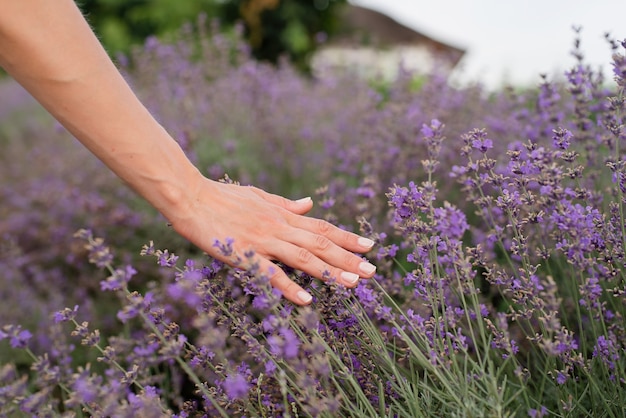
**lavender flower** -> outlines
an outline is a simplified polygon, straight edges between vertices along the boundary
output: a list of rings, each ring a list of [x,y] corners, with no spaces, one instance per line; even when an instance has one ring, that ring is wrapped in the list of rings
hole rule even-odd
[[[227,376],[223,383],[224,389],[229,399],[233,400],[241,398],[247,395],[250,388],[247,378],[243,375],[239,373],[234,373]]]
[[[68,308],[64,308],[63,310],[55,312],[53,316],[54,321],[55,323],[72,321],[76,316],[78,309],[78,305],[75,305],[73,309]]]
[[[152,37],[126,60],[125,77],[198,167],[210,176],[231,183],[253,184],[286,196],[311,194],[318,203],[311,214],[374,239],[377,245],[369,255],[378,266],[376,277],[348,290],[327,277],[327,284],[282,265],[291,279],[313,292],[314,304],[301,309],[284,301],[254,263],[254,253],[234,254],[232,239],[214,243],[225,259],[248,265],[248,270],[233,269],[193,248],[176,236],[159,215],[148,212],[102,166],[49,121],[0,109],[0,118],[8,127],[0,167],[4,185],[0,185],[0,292],[5,302],[0,307],[0,415],[180,416],[468,416],[524,414],[590,416],[598,405],[610,415],[620,415],[624,381],[624,298],[626,166],[624,158],[624,44],[607,38],[613,56],[615,83],[611,84],[585,63],[577,28],[572,67],[561,79],[539,76],[537,89],[506,89],[488,94],[479,86],[456,88],[438,73],[419,78],[403,70],[395,81],[375,86],[357,77],[331,73],[322,78],[303,78],[288,62],[275,67],[251,59],[248,48],[237,40],[241,27],[226,36],[202,17],[197,27],[183,29],[175,41],[167,43]],[[157,238],[171,249],[157,249]],[[74,225],[86,225],[73,237]]]
[[[28,330],[24,330],[20,325],[5,325],[0,331],[0,341],[8,338],[9,343],[12,348],[26,348],[29,340],[33,337],[32,333]]]

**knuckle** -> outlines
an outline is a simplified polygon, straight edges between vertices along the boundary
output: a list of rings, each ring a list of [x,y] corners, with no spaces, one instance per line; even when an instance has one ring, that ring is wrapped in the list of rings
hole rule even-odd
[[[284,210],[288,208],[290,204],[290,202],[287,198],[280,196],[273,196],[273,203],[278,206],[281,210]]]
[[[327,267],[327,277],[323,280],[326,281],[329,279],[333,281],[337,281],[337,282],[341,280],[341,276],[340,275],[342,270],[339,269],[334,267]]]
[[[349,252],[345,252],[343,260],[345,265],[350,267],[351,270],[355,270],[358,266],[358,264],[362,261],[361,258]]]
[[[303,248],[298,250],[297,258],[300,263],[305,264],[306,264],[310,263],[313,257],[313,254],[307,250]]]
[[[280,205],[281,207],[286,210],[292,205],[292,203],[289,199],[282,197],[279,199]]]
[[[325,235],[329,234],[331,230],[332,226],[331,224],[321,219],[317,219],[317,230],[320,234]]]
[[[315,242],[316,248],[322,251],[328,250],[332,243],[329,239],[321,235],[317,235],[315,239]]]
[[[281,279],[284,273],[283,272],[280,268],[276,267],[273,267],[269,269],[268,274],[268,278],[271,284],[274,285],[277,281]]]
[[[287,282],[283,289],[281,289],[282,293],[286,295],[288,295],[296,291],[298,287],[298,285],[296,285],[296,283],[290,280],[290,281]]]
[[[359,238],[352,233],[346,231],[342,231],[341,235],[339,239],[343,247],[346,247],[355,245],[356,241]]]

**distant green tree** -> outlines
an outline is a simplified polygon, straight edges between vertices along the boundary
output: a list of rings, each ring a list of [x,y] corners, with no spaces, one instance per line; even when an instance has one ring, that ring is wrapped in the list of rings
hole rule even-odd
[[[283,56],[287,57],[301,68],[306,69],[308,65],[308,59],[319,43],[319,39],[333,33],[337,26],[337,10],[348,0],[79,0],[78,3],[109,53],[128,52],[132,45],[143,42],[149,35],[166,36],[173,34],[186,22],[193,22],[201,12],[207,13],[209,20],[217,19],[223,27],[227,28],[239,22],[244,24],[246,37],[256,58],[276,63]]]
[[[242,21],[245,25],[247,38],[252,48],[253,54],[259,59],[275,62],[285,55],[302,68],[307,68],[310,55],[317,47],[320,39],[333,34],[336,30],[338,25],[337,16],[339,8],[346,4],[346,0],[229,0],[221,2],[220,16],[227,22]]]
[[[150,35],[165,36],[173,34],[185,23],[194,21],[201,12],[214,16],[219,6],[218,0],[77,0],[78,4],[109,53],[128,52],[131,46],[142,42]]]

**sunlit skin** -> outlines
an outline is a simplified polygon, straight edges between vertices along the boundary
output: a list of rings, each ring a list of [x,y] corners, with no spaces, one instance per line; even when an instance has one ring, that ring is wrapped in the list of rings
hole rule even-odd
[[[366,253],[373,245],[372,241],[338,228],[322,220],[304,216],[314,205],[310,198],[290,200],[253,187],[219,183],[208,179],[190,162],[178,144],[147,110],[124,80],[72,0],[0,0],[0,65],[21,84],[60,122],[80,141],[133,189],[164,215],[178,233],[212,256],[231,264],[249,250],[253,250],[260,274],[265,274],[287,299],[299,305],[309,304],[312,298],[304,289],[290,279],[273,261],[278,261],[318,278],[332,277],[348,287],[355,287],[360,278],[372,278],[376,268],[356,253]],[[235,255],[225,258],[214,245],[216,240],[223,242],[233,238]]]

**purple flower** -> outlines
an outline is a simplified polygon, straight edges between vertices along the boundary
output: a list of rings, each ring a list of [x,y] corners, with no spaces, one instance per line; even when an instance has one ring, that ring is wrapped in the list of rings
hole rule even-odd
[[[128,265],[123,269],[115,269],[111,276],[104,280],[100,282],[101,290],[106,291],[116,291],[125,288],[127,284],[130,280],[137,272],[132,266]]]
[[[289,328],[285,327],[281,327],[278,331],[278,335],[270,335],[267,339],[270,351],[274,356],[283,357],[289,359],[297,357],[301,343],[301,342],[294,332]]]
[[[151,342],[143,342],[132,349],[134,353],[141,357],[149,357],[156,353],[160,346],[158,342]]]
[[[281,334],[283,338],[284,342],[284,347],[283,349],[285,358],[289,359],[290,358],[295,358],[298,354],[299,346],[301,345],[301,341],[291,329],[287,328],[281,328]]]
[[[421,212],[425,212],[429,211],[431,203],[434,198],[425,187],[418,187],[412,180],[407,187],[396,186],[392,187],[390,191],[387,195],[389,200],[389,204],[394,208],[394,218],[396,222],[401,223],[404,221],[410,220],[415,217]]]
[[[99,386],[98,379],[95,380],[85,372],[84,372],[77,377],[72,386],[73,391],[76,397],[81,403],[88,404],[96,401],[98,397],[99,393]]]
[[[553,143],[554,148],[561,150],[567,150],[570,146],[573,135],[570,131],[566,129],[561,128],[557,130],[554,130]]]
[[[373,290],[365,284],[362,281],[354,290],[356,296],[360,303],[366,306],[370,305],[376,302],[376,297]]]
[[[205,346],[200,346],[197,353],[195,353],[190,361],[190,365],[203,368],[207,367],[213,360],[216,354]]]
[[[167,249],[163,250],[158,250],[154,253],[157,257],[157,262],[159,266],[166,267],[174,267],[179,257],[175,254],[171,254]]]
[[[335,199],[331,197],[327,197],[327,198],[322,199],[319,203],[320,206],[325,209],[329,209],[333,207],[335,205],[336,201]]]
[[[224,380],[222,384],[224,390],[230,400],[234,400],[243,398],[247,395],[250,387],[250,385],[246,377],[239,373],[235,372],[228,375]]]
[[[493,148],[493,142],[491,139],[487,138],[479,138],[472,140],[471,144],[473,148],[478,150],[482,153],[486,153],[489,149]]]
[[[109,247],[105,245],[103,238],[98,237],[94,238],[90,230],[82,229],[73,234],[75,237],[86,240],[85,248],[89,251],[89,261],[97,266],[101,268],[105,267],[113,261],[113,255],[111,252]]]
[[[255,295],[252,301],[252,306],[257,309],[262,310],[269,310],[279,302],[282,294],[278,289],[273,288],[270,292],[265,293],[261,293],[262,291]]]
[[[613,58],[612,67],[616,82],[622,87],[626,87],[626,54],[614,53]],[[622,46],[626,47],[626,41],[622,41]]]
[[[278,368],[275,362],[271,360],[267,360],[264,364],[264,368],[265,372],[268,376],[273,376],[276,371]]]
[[[154,247],[154,243],[152,240],[148,242],[150,243],[148,244],[144,244],[140,253],[140,255],[145,256],[150,256],[155,254],[156,252],[155,245]]]
[[[601,335],[598,337],[595,345],[592,354],[594,358],[598,358],[605,364],[607,368],[611,371],[615,370],[617,363],[621,359],[618,351],[618,347],[614,340],[615,336],[611,334],[608,338],[603,335]]]
[[[76,316],[78,309],[78,305],[75,305],[73,309],[68,308],[64,308],[63,310],[55,312],[53,315],[53,319],[55,323],[64,322],[68,322],[74,320]]]
[[[434,137],[441,134],[440,133],[439,131],[443,128],[443,124],[438,120],[437,119],[433,119],[430,125],[424,124],[423,124],[421,128],[421,132],[424,137]]]
[[[26,348],[29,340],[31,339],[33,335],[30,331],[22,329],[21,325],[5,325],[0,331],[0,341],[4,339],[9,339],[10,346],[13,348]]]
[[[544,417],[548,415],[548,410],[545,406],[541,406],[538,410],[533,408],[528,410],[528,416],[532,418],[540,418]]]
[[[213,247],[217,248],[223,256],[228,257],[232,256],[234,252],[233,247],[234,239],[232,238],[226,238],[225,242],[222,242],[218,240],[214,240]]]
[[[435,208],[433,212],[433,219],[434,223],[433,228],[435,232],[440,236],[444,236],[451,240],[461,240],[464,234],[469,228],[465,214],[460,210],[452,205],[448,202],[445,202],[444,207]]]
[[[25,134],[56,134],[35,124],[8,141],[0,174],[9,181],[0,186],[0,294],[6,295],[0,317],[23,327],[0,327],[0,337],[18,348],[27,345],[39,358],[22,378],[16,368],[0,367],[0,416],[8,398],[30,415],[50,415],[48,407],[102,416],[163,416],[165,409],[179,408],[174,416],[232,416],[335,416],[355,408],[391,415],[401,412],[405,388],[422,389],[429,399],[447,385],[438,379],[420,382],[417,375],[393,371],[430,369],[428,361],[446,370],[441,379],[459,377],[472,393],[487,377],[475,360],[491,344],[494,370],[528,392],[505,401],[508,409],[537,417],[559,412],[584,414],[598,392],[576,388],[581,383],[599,388],[623,384],[624,280],[623,200],[626,189],[626,163],[620,151],[624,141],[623,76],[615,90],[579,60],[563,83],[543,80],[536,90],[484,93],[479,87],[453,88],[437,73],[416,87],[414,75],[403,72],[380,93],[356,76],[302,77],[287,62],[275,67],[251,60],[246,45],[232,45],[223,34],[197,39],[210,25],[188,30],[194,41],[165,44],[153,37],[127,61],[136,63],[127,75],[152,111],[169,129],[191,159],[215,178],[229,171],[241,182],[286,194],[298,193],[291,179],[306,179],[304,189],[318,183],[314,216],[376,240],[378,247],[367,255],[380,261],[375,281],[364,281],[352,290],[341,286],[325,273],[323,283],[284,265],[288,278],[314,292],[315,304],[305,308],[287,303],[255,267],[242,272],[183,244],[176,252],[191,257],[178,269],[178,255],[155,249],[149,223],[163,221],[139,210],[126,210],[117,182],[90,176],[82,156],[58,165],[58,141],[43,141],[28,154],[28,166],[10,157],[23,154]],[[87,228],[76,235],[88,244],[88,259],[112,273],[97,286],[83,249],[66,240],[78,221],[105,231],[114,240],[110,248]],[[77,353],[67,333],[95,345],[101,334],[88,324],[98,324],[105,345],[96,371],[81,369],[83,346]],[[142,273],[135,293],[101,291],[124,289],[135,272],[130,265],[132,235],[147,243],[141,253],[157,259],[133,264]],[[191,394],[179,360],[187,363],[202,382]],[[223,256],[235,258],[235,245],[230,239],[215,246]],[[216,152],[204,152],[207,131],[224,145]],[[77,304],[86,320],[69,331],[61,322],[75,320]],[[624,67],[619,43],[614,43],[616,69]],[[264,156],[242,165],[241,151]],[[120,246],[121,265],[114,265],[111,249]],[[534,392],[556,384],[556,397]],[[61,385],[73,393],[54,397]],[[242,253],[241,260],[254,261],[254,253]],[[138,213],[149,221],[137,229]],[[114,297],[122,303],[116,321]],[[566,399],[569,393],[580,394],[580,399]]]

